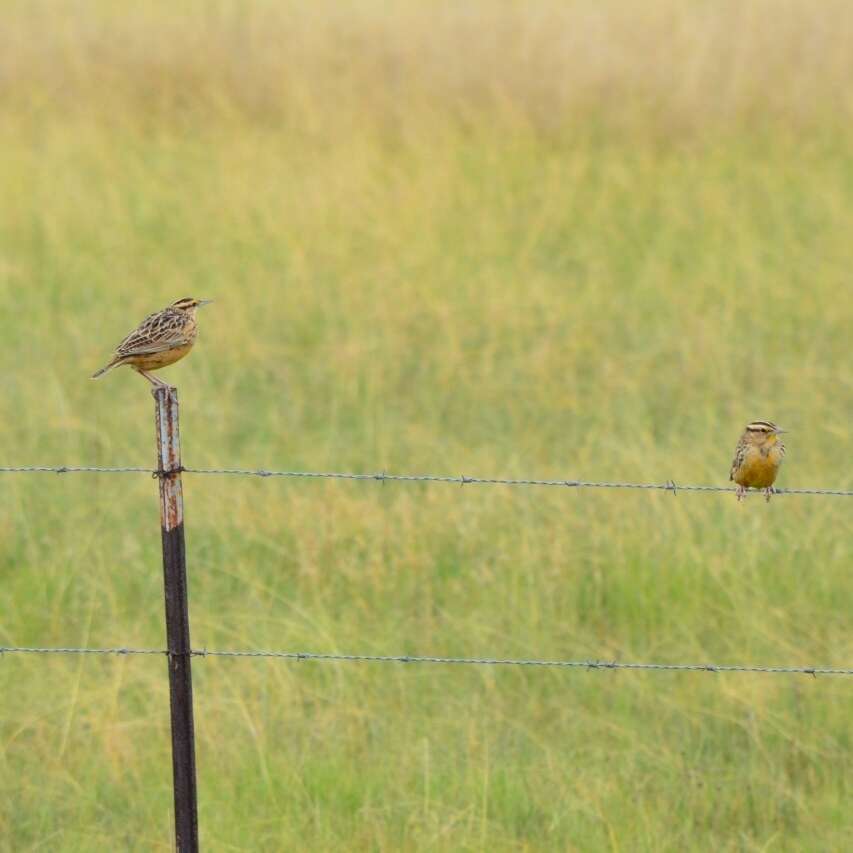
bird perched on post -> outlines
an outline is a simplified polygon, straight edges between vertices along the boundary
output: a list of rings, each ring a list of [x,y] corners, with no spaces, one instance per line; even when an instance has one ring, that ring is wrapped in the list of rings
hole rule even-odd
[[[187,297],[178,300],[162,310],[150,315],[118,345],[110,362],[91,376],[94,380],[116,367],[127,364],[151,382],[155,387],[168,385],[148,372],[174,363],[188,354],[195,342],[197,335],[197,325],[196,312],[199,307],[212,301]]]
[[[785,455],[785,448],[778,436],[785,431],[769,421],[754,421],[748,424],[738,442],[730,473],[730,480],[737,484],[737,500],[741,500],[749,487],[764,489],[766,500],[769,501],[773,491],[772,487]]]

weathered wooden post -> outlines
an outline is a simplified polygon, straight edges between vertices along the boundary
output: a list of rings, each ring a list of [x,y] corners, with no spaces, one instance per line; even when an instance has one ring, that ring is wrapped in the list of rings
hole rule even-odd
[[[176,846],[178,853],[195,853],[198,849],[197,801],[189,621],[182,492],[178,397],[176,388],[164,386],[151,390],[155,400],[160,506],[164,576],[166,626],[169,674]]]

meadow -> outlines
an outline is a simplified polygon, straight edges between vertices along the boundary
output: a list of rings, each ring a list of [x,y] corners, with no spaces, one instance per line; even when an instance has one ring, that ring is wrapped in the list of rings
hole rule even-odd
[[[162,374],[180,388],[184,465],[725,484],[736,439],[749,419],[768,418],[790,429],[780,487],[852,488],[853,8],[847,2],[495,2],[152,2],[10,2],[0,32],[0,465],[154,465],[153,405],[146,383],[126,368],[90,383],[116,343],[145,315],[186,294],[211,299],[193,355]],[[388,665],[205,658],[194,663],[202,849],[213,851],[343,850],[826,851],[853,847],[853,681],[840,677]],[[784,495],[737,504],[734,495],[185,476],[193,646],[203,648],[851,667],[851,498]],[[167,672],[162,658],[4,655],[0,660],[0,851],[168,851],[173,837]],[[0,474],[0,646],[164,646],[157,483],[144,475]]]

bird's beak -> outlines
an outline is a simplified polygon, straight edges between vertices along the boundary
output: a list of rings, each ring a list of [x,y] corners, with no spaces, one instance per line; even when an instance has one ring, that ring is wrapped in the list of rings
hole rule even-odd
[[[779,434],[786,433],[789,431],[786,429],[778,428],[777,427],[773,433],[778,435]]]
[[[197,307],[201,307],[211,303],[215,300],[209,299],[200,299]]]

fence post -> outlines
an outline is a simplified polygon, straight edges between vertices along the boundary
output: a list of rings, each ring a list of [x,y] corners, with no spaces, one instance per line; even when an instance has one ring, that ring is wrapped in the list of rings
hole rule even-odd
[[[152,389],[155,402],[159,486],[170,698],[174,802],[176,845],[177,853],[195,853],[198,849],[197,803],[190,642],[182,492],[178,397],[176,388],[164,386]]]

